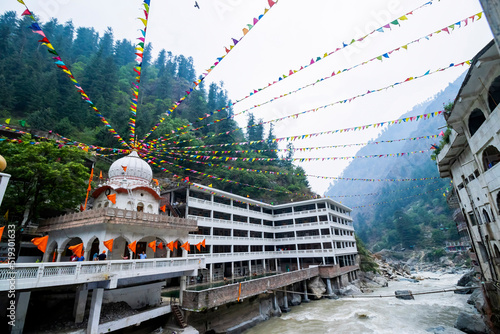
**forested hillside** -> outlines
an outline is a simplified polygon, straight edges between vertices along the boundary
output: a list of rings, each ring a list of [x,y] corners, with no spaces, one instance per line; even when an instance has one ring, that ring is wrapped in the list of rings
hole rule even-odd
[[[55,66],[51,55],[38,41],[42,36],[32,33],[28,27],[32,22],[28,17],[18,18],[15,12],[6,12],[0,18],[0,85],[3,97],[0,101],[0,120],[10,119],[10,125],[14,126],[51,131],[79,142],[107,147],[122,148],[105,129],[93,111],[74,88],[67,75]],[[120,134],[126,138],[130,113],[131,88],[136,76],[134,70],[136,52],[134,42],[127,40],[115,40],[111,28],[101,36],[92,28],[74,27],[72,22],[60,23],[55,19],[41,25],[43,30],[65,63],[99,110]],[[291,198],[304,199],[312,195],[302,168],[293,166],[290,162],[273,161],[262,163],[255,161],[250,165],[243,161],[233,161],[213,163],[191,161],[178,155],[174,156],[165,151],[159,157],[177,165],[167,165],[169,172],[164,176],[178,175],[184,177],[189,176],[191,181],[200,182],[245,196],[277,203]],[[190,131],[194,126],[188,126],[180,137],[174,137],[181,142],[174,147],[198,146],[249,141],[258,141],[275,138],[271,128],[266,134],[262,125],[250,114],[248,120],[249,130],[230,132],[239,126],[229,117],[233,114],[230,107],[217,113],[217,119],[227,119],[203,127],[214,119],[209,119],[199,122],[200,118],[230,104],[222,83],[205,86],[202,82],[183,104],[159,126],[150,139],[173,132],[196,121],[196,131]],[[137,109],[137,138],[141,138],[157,123],[159,118],[188,90],[197,78],[191,57],[173,54],[166,50],[155,50],[153,45],[145,44],[140,87]],[[275,143],[265,141],[243,148],[239,145],[231,146],[231,150],[249,150],[252,152],[234,154],[250,158],[262,157],[277,158]],[[187,168],[237,182],[209,179],[198,173],[188,172]],[[271,173],[256,173],[236,168],[264,170]],[[223,134],[205,139],[198,138],[219,133]]]
[[[355,227],[358,235],[372,249],[376,251],[386,248],[420,248],[444,246],[446,240],[453,241],[458,240],[458,235],[443,193],[451,189],[449,179],[440,179],[435,161],[431,160],[430,153],[418,154],[396,161],[389,159],[356,159],[343,172],[342,176],[352,178],[395,179],[414,178],[426,180],[412,181],[372,181],[374,182],[340,180],[331,185],[326,195],[353,208]],[[443,115],[430,120],[389,126],[374,142],[431,135],[435,135],[446,130]],[[443,110],[445,105],[454,100],[464,78],[464,74],[433,98],[415,107],[401,117],[406,117]],[[407,152],[430,149],[432,145],[439,144],[440,139],[435,138],[427,140],[403,141],[395,143],[382,143],[377,145],[383,152]],[[358,151],[356,155],[374,154],[369,144]]]

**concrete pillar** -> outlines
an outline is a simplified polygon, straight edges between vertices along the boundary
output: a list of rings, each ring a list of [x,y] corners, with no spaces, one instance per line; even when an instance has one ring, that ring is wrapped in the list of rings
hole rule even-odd
[[[231,262],[231,279],[234,279],[234,262]]]
[[[500,13],[500,5],[497,0],[479,0],[483,9],[494,37],[497,47],[500,51],[499,45],[500,47],[500,21],[499,17]]]
[[[31,291],[27,291],[25,292],[21,292],[17,293],[16,299],[15,310],[15,325],[11,327],[11,334],[22,334],[26,318],[29,302]],[[6,312],[9,314],[9,311]]]
[[[252,263],[251,265],[252,260],[250,260],[248,261],[249,267],[249,276],[252,276]]]
[[[92,295],[91,305],[89,314],[89,318],[87,328],[87,334],[95,334],[99,333],[98,330],[101,310],[104,288],[97,288],[93,290]]]
[[[282,312],[284,312],[286,313],[290,311],[290,308],[288,306],[288,301],[286,287],[285,285],[284,290],[283,305]]]
[[[186,285],[187,277],[185,276],[181,276],[180,280],[180,284],[179,299],[180,305],[182,305],[183,301],[183,293],[185,289],[186,291]]]
[[[278,272],[278,260],[279,259],[275,258],[275,271]]]
[[[297,259],[297,266],[298,270],[301,270],[300,262],[300,258],[298,256]]]
[[[273,309],[277,311],[278,309],[279,311],[279,307],[277,297],[277,295],[274,291],[273,296]]]
[[[267,271],[266,266],[266,261],[267,261],[265,258],[264,260],[262,260],[264,273],[265,272]]]
[[[209,264],[209,282],[212,283],[213,279],[213,263],[211,264]]]
[[[331,282],[332,281],[328,278],[326,278],[327,295],[327,298],[332,299],[333,297],[333,292]]]
[[[61,262],[61,258],[64,251],[64,249],[58,249],[57,251],[57,255],[56,262]]]
[[[307,281],[305,280],[303,281],[302,282],[304,294],[302,300],[303,303],[307,303],[311,301],[309,300],[307,292],[308,292],[307,283]]]
[[[169,250],[167,246],[167,251],[166,258],[170,258],[171,257],[171,253],[170,248]]]
[[[88,289],[78,289],[75,295],[75,300],[74,304],[73,315],[75,318],[75,322],[76,324],[81,323],[83,322],[88,294]]]

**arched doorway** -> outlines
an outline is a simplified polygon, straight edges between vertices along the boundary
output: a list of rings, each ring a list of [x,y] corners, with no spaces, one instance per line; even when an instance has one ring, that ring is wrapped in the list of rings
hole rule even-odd
[[[95,260],[99,254],[100,253],[99,244],[99,240],[96,236],[93,241],[86,247],[90,249],[90,250],[88,253],[89,259],[87,260]]]
[[[500,76],[496,78],[495,78],[491,84],[488,91],[488,106],[491,112],[493,112],[500,102]]]
[[[47,255],[48,253],[47,262],[56,262],[57,260],[57,255],[58,245],[56,241],[53,241],[48,247],[46,251]]]
[[[113,242],[113,248],[112,252],[108,252],[107,260],[118,260],[129,259],[129,251],[128,247],[127,247],[129,243],[123,236],[118,236],[120,237],[115,238]]]
[[[489,145],[483,152],[483,166],[485,171],[490,169],[495,166],[499,161],[500,163],[500,153],[496,147]]]
[[[73,254],[74,253],[70,250],[69,249],[70,246],[74,246],[84,242],[78,237],[74,237],[68,241],[64,248],[64,251],[62,255],[61,261],[70,261],[70,258]],[[84,245],[84,252],[86,250]],[[88,260],[86,257],[85,260]]]
[[[177,248],[174,247],[173,251],[170,256],[172,258],[177,258],[182,257],[183,249],[181,246],[184,242],[180,240],[177,240],[173,242],[175,243],[173,244],[177,243]]]
[[[483,113],[480,109],[476,108],[472,112],[469,117],[468,124],[469,130],[471,137],[473,136],[484,122],[486,119]]]

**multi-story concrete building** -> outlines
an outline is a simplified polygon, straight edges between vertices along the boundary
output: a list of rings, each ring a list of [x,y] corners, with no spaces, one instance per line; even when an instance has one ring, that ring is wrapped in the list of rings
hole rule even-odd
[[[499,280],[500,274],[500,153],[500,117],[498,104],[500,103],[500,57],[498,49],[493,40],[475,56],[450,112],[444,115],[451,130],[449,141],[441,150],[437,158],[440,177],[450,177],[453,181],[456,193],[460,202],[461,213],[465,219],[472,242],[471,257],[478,272],[482,277],[484,292],[490,309],[485,311],[489,316],[490,325],[498,327],[499,322],[494,314],[499,314],[500,308]]]
[[[171,190],[161,194],[167,201],[174,204],[170,209],[172,213],[198,221],[198,230],[190,233],[188,241],[191,245],[189,256],[205,258],[208,268],[202,272],[204,280],[210,281],[230,277],[260,274],[267,271],[290,271],[307,268],[311,265],[328,264],[342,267],[357,265],[357,248],[355,242],[353,223],[350,213],[351,209],[339,203],[327,198],[314,199],[278,205],[268,204],[198,184]],[[205,240],[206,246],[199,251],[195,245]],[[350,279],[354,279],[357,273],[352,271]]]

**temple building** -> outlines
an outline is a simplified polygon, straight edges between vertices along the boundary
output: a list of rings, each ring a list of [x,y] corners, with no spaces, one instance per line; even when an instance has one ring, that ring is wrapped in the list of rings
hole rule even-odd
[[[460,203],[460,211],[454,215],[458,224],[465,222],[472,244],[470,255],[477,274],[481,277],[483,291],[487,301],[485,312],[491,327],[499,328],[498,315],[500,311],[500,294],[498,288],[500,276],[500,139],[500,117],[498,103],[500,103],[500,54],[493,40],[481,50],[474,58],[450,112],[444,114],[451,133],[444,138],[446,142],[437,156],[438,167],[441,177],[452,179],[455,193]]]

